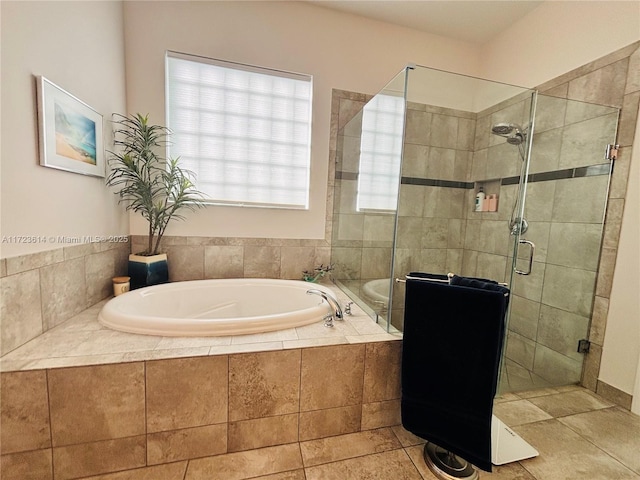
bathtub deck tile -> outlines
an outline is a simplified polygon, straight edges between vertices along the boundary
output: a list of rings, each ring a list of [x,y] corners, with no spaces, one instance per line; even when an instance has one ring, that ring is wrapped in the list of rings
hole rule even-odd
[[[334,328],[326,328],[321,321],[306,326],[261,334],[209,337],[166,337],[132,334],[108,329],[99,323],[98,314],[108,299],[92,306],[1,358],[0,371],[4,372],[77,366],[81,366],[184,357],[267,351],[394,340],[400,338],[384,333],[384,329],[373,322],[356,304],[352,305],[353,316],[346,315],[344,321],[336,321]],[[327,284],[333,291],[343,305],[350,300],[336,287]]]
[[[106,299],[99,302],[51,329],[51,332],[72,332],[87,331],[104,330],[108,328],[97,321],[97,317],[103,306],[107,303],[108,299]]]
[[[118,354],[110,354],[96,355],[78,356],[56,357],[39,359],[30,361],[23,369],[27,370],[42,369],[47,369],[80,366],[85,366],[120,363],[124,361],[125,354],[120,353]]]
[[[402,336],[388,333],[381,333],[379,334],[364,335],[352,336],[346,336],[347,342],[352,344],[363,343],[377,342],[390,341],[396,341],[401,340]]]
[[[281,342],[287,340],[297,340],[298,336],[295,329],[285,329],[287,330],[282,330],[262,333],[232,336],[231,345],[238,345],[272,342]]]
[[[211,336],[207,337],[163,337],[154,350],[177,349],[207,347],[227,345],[231,345],[232,336],[216,337]]]
[[[27,370],[33,369],[29,365],[34,361],[27,359],[10,360],[6,360],[3,358],[0,362],[0,372],[9,372]]]
[[[116,353],[123,353],[147,350],[153,350],[164,337],[144,335],[135,335],[117,331],[105,330],[93,332],[92,336],[70,351],[68,352],[68,356],[76,356],[101,354]]]
[[[347,344],[348,342],[345,336],[335,336],[333,337],[322,337],[310,338],[295,340],[284,341],[283,344],[284,349],[305,348],[323,346],[343,344]]]
[[[65,332],[51,331],[37,337],[20,347],[4,356],[2,360],[25,360],[23,359],[35,360],[45,358],[53,358],[65,356],[69,356],[69,352],[72,351],[84,342],[93,338],[94,334],[90,332]]]
[[[356,318],[350,319],[350,323],[352,327],[356,330],[357,334],[364,335],[385,333],[385,329],[381,326],[375,323],[371,318],[367,317],[365,318]]]
[[[209,355],[210,347],[204,346],[203,347],[183,348],[161,349],[157,348],[151,351],[139,352],[135,352],[124,354],[124,361],[146,360],[165,359],[175,358],[192,357],[205,356]],[[144,358],[135,358],[139,356]]]
[[[283,350],[283,342],[279,341],[280,342],[272,342],[252,343],[236,345],[220,346],[214,346],[210,348],[209,355],[218,355],[238,353],[267,351],[278,350]]]
[[[333,322],[334,326],[330,328],[325,326],[323,321],[296,328],[297,334],[299,339],[317,338],[336,337],[343,337],[351,335],[357,335],[358,333],[348,320],[341,321],[337,320]]]

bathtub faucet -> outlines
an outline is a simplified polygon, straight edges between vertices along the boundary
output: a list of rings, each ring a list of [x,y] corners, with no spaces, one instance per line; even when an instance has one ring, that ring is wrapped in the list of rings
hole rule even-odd
[[[341,308],[337,300],[332,296],[328,294],[323,291],[316,289],[310,289],[305,292],[308,294],[313,294],[321,296],[330,306],[332,310],[332,315],[338,320],[343,320],[343,313]]]

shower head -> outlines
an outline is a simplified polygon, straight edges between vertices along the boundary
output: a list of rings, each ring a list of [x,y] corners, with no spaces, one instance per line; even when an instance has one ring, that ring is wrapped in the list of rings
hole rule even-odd
[[[524,142],[525,138],[524,134],[519,132],[518,132],[511,136],[507,137],[506,142],[512,145],[520,145]]]
[[[504,123],[498,123],[492,126],[491,129],[492,134],[499,135],[497,136],[505,137],[507,142],[512,145],[521,145],[525,141],[526,135],[525,131],[519,124],[508,123]]]
[[[508,137],[512,135],[518,135],[518,134],[522,135],[523,128],[518,125],[511,123],[498,123],[493,125],[491,129],[492,133],[499,136]]]

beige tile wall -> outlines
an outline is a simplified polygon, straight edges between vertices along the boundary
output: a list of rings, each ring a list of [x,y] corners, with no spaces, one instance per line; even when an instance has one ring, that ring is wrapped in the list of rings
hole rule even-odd
[[[127,260],[130,248],[129,243],[91,243],[60,248],[52,250],[2,259],[0,271],[0,286],[1,296],[0,303],[2,321],[0,327],[0,355],[4,355],[39,335],[113,294],[112,287],[112,277],[127,274]]]
[[[513,288],[514,293],[506,357],[534,372],[540,383],[561,384],[580,382],[584,356],[576,352],[578,339],[585,338],[590,318],[602,237],[602,223],[608,180],[607,176],[596,176],[529,183],[525,216],[529,221],[529,229],[523,237],[535,243],[536,249],[532,275],[525,277],[515,276]],[[604,146],[615,138],[616,115],[611,108],[586,104],[568,99],[540,95],[536,116],[536,132],[533,143],[531,170],[535,173],[604,163],[603,156]],[[511,247],[506,265],[511,265]],[[512,388],[519,388],[514,378]],[[521,256],[523,266],[527,257]]]
[[[612,401],[629,408],[631,403],[631,396],[599,381],[598,376],[613,274],[614,269],[622,215],[627,187],[629,167],[640,103],[640,41],[628,46],[539,86],[539,90],[545,94],[565,99],[605,104],[621,108],[618,123],[617,141],[621,146],[618,158],[615,162],[609,193],[609,199],[606,212],[603,241],[596,279],[596,294],[593,306],[593,312],[589,335],[592,345],[590,353],[586,356],[582,379],[582,384],[591,390],[596,391]]]
[[[161,465],[197,458],[269,447],[399,424],[401,341],[390,341],[263,352],[5,373],[0,375],[2,389],[0,463],[0,476],[5,480],[32,478],[61,480],[80,478],[154,465],[162,472]],[[191,463],[193,469],[220,473],[224,466],[216,465],[215,458]]]
[[[321,264],[327,265],[330,261],[330,247],[327,240],[217,237],[192,237],[164,236],[161,249],[168,253],[169,281],[176,281],[225,278],[265,278],[302,279],[302,272],[306,270],[311,271]],[[144,250],[144,236],[132,236],[131,252]]]
[[[466,188],[455,188],[401,184],[396,249],[394,253],[394,277],[402,278],[411,271],[446,272],[461,273],[468,204]],[[467,182],[470,172],[476,125],[475,114],[463,111],[443,108],[410,102],[407,107],[407,130],[410,134],[405,137],[402,176],[463,182]],[[404,317],[404,293],[402,288],[396,288],[393,299],[392,324],[401,330]]]

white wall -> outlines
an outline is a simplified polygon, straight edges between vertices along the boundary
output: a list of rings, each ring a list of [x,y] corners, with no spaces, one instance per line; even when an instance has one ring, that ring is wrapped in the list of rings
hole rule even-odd
[[[464,43],[299,2],[153,2],[126,2],[125,6],[125,30],[128,112],[149,113],[153,122],[164,123],[164,88],[163,65],[164,53],[166,49],[313,75],[314,95],[312,126],[312,154],[310,210],[302,211],[229,207],[209,207],[190,216],[187,222],[170,224],[168,235],[263,237],[276,238],[324,238],[329,148],[331,88],[375,94],[401,70],[411,62],[473,75],[478,74],[477,47]],[[145,224],[135,216],[131,224],[131,234],[145,234]]]
[[[634,395],[634,412],[640,414],[640,244],[640,148],[634,148],[633,153],[620,235],[618,253],[613,281],[599,378],[606,383],[626,392]],[[640,117],[636,132],[636,139],[640,139]]]
[[[481,77],[528,87],[534,87],[630,44],[640,39],[640,3],[636,1],[596,0],[561,1],[547,0],[527,15],[483,46],[481,50]]]
[[[117,206],[117,198],[105,186],[103,179],[46,168],[39,165],[34,75],[42,75],[90,105],[108,120],[112,112],[124,110],[125,101],[123,27],[122,3],[113,1],[97,2],[19,2],[1,1],[1,10],[2,78],[1,93],[2,115],[1,128],[1,233],[3,237],[34,235],[47,237],[113,235],[128,233],[127,219],[123,209]],[[58,248],[66,245],[47,242],[33,244],[1,244],[1,256],[7,257],[29,252]],[[110,126],[105,122],[105,144],[110,144]]]
[[[640,2],[633,1],[546,1],[528,15],[485,45],[482,50],[482,75],[487,78],[533,87],[640,40]],[[630,394],[640,390],[635,377],[640,381],[639,361],[640,351],[640,311],[638,299],[640,267],[638,258],[640,242],[638,238],[640,175],[640,147],[633,151],[632,165],[617,260],[612,289],[599,380]],[[636,131],[636,143],[640,142],[640,125]]]

